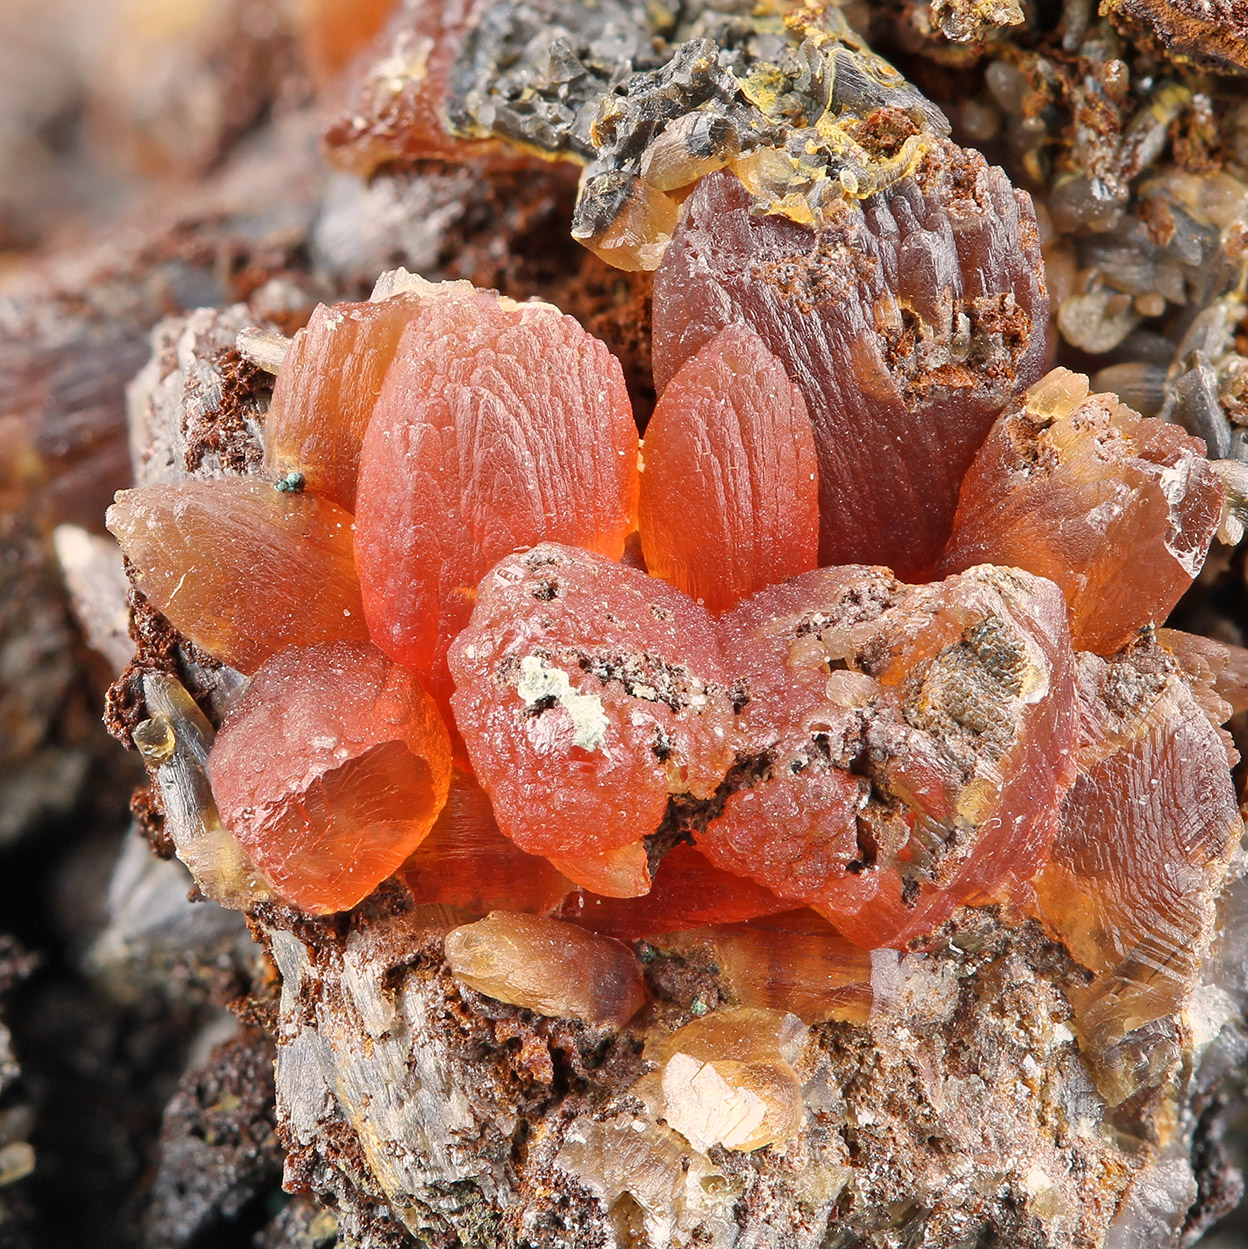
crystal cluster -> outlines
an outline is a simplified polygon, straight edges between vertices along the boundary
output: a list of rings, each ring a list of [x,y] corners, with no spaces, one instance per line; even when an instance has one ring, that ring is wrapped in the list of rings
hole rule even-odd
[[[488,929],[465,928],[452,963],[480,990],[560,1014],[552,987],[487,958],[485,935],[539,965],[553,938],[525,915],[625,939],[702,930],[742,1001],[818,1019],[860,1009],[864,972],[855,952],[925,940],[959,905],[993,903],[1037,913],[1099,979],[1081,1009],[1101,1052],[1148,1019],[1133,963],[1163,924],[1174,935],[1146,963],[1183,986],[1211,932],[1211,916],[1113,883],[1182,848],[1194,872],[1225,871],[1238,819],[1220,746],[1203,773],[1183,766],[1176,733],[1216,742],[1212,664],[1201,703],[1180,661],[1132,640],[1166,613],[1200,566],[1219,518],[1223,487],[1190,437],[1087,390],[1086,380],[1059,370],[1033,387],[998,418],[966,476],[934,580],[908,585],[883,566],[814,566],[820,468],[808,405],[756,330],[731,324],[702,345],[667,384],[641,450],[617,363],[602,346],[554,308],[397,276],[366,303],[319,309],[281,363],[265,459],[269,478],[145,486],[121,497],[110,516],[144,594],[203,650],[255,677],[227,717],[207,763],[220,816],[275,894],[315,914],[350,908],[397,869],[421,901],[494,916]],[[1200,834],[1116,797],[1136,790],[1203,814]],[[798,973],[766,974],[769,942],[802,948]],[[1123,848],[1099,887],[1086,857],[1102,844]],[[563,1012],[617,1018],[570,984]],[[658,290],[657,319],[689,297]],[[1175,850],[1159,850],[1157,828],[1173,828]],[[926,466],[931,449],[912,445],[908,462]],[[1146,995],[1172,1009],[1176,999],[1155,985]],[[1147,549],[1143,576],[1123,573]]]
[[[1235,507],[1192,419],[1146,417],[1051,360],[1043,248],[1050,226],[1000,170],[952,142],[940,111],[870,52],[831,6],[692,6],[650,39],[629,4],[426,5],[408,0],[382,36],[392,46],[327,135],[336,160],[359,173],[411,158],[524,162],[514,145],[583,164],[573,233],[620,269],[652,271],[653,412],[635,411],[619,360],[580,323],[544,302],[390,273],[367,300],[318,307],[290,342],[248,340],[277,374],[259,476],[148,485],[120,497],[109,517],[142,593],[211,664],[237,669],[215,744],[194,707],[170,705],[133,730],[158,778],[181,765],[198,797],[182,852],[211,896],[268,915],[287,984],[346,986],[320,1000],[314,1065],[355,1121],[403,1118],[447,1081],[430,1056],[421,1085],[373,1110],[347,1033],[358,1021],[384,1056],[432,1009],[450,1030],[488,1025],[537,1085],[611,1066],[618,1083],[565,1132],[534,1131],[531,1155],[611,1203],[611,1218],[674,1245],[745,1154],[803,1162],[827,1143],[835,1028],[920,1016],[951,1035],[976,1008],[940,960],[1007,948],[1063,959],[1064,991],[1017,1028],[1075,1067],[1098,1107],[1128,1107],[1175,1069],[1242,831],[1225,720],[1247,702],[1244,652],[1160,626],[1193,581]],[[398,1141],[413,1127],[361,1138],[384,1190],[423,1229]],[[298,915],[341,913],[343,963],[310,971]],[[1065,1182],[1056,1163],[1001,1198],[1044,1218],[1064,1218]],[[393,985],[369,988],[369,943],[411,928]],[[1059,290],[1061,332],[1096,354],[1079,295]],[[989,9],[944,5],[944,29],[969,38]],[[842,1164],[826,1154],[810,1206],[831,1209]],[[448,971],[455,1003],[435,1002]]]

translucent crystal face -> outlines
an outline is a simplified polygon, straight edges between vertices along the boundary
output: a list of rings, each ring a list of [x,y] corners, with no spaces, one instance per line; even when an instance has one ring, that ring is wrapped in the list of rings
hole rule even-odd
[[[403,334],[378,398],[361,448],[355,550],[370,633],[387,654],[416,671],[447,713],[452,684],[446,665],[447,647],[470,619],[478,583],[498,558],[545,540],[563,541],[617,560],[636,521],[638,439],[619,364],[599,341],[547,304],[518,305],[489,294],[450,291],[426,300]]]
[[[280,895],[312,913],[330,913],[352,906],[393,873],[430,831],[447,798],[450,775],[450,740],[439,713],[415,678],[371,644],[337,643],[285,650],[261,668],[218,735],[208,762],[213,789],[223,818]]]
[[[1174,425],[1142,418],[1111,394],[1089,395],[1086,377],[1059,368],[1029,390],[997,421],[963,481],[954,530],[938,569],[950,573],[982,563],[1011,564],[1055,581],[1066,595],[1075,647],[1107,655],[1124,646],[1141,627],[1162,622],[1198,571],[1221,518],[1223,487],[1200,442]],[[1123,551],[1134,551],[1132,574],[1124,577]]]

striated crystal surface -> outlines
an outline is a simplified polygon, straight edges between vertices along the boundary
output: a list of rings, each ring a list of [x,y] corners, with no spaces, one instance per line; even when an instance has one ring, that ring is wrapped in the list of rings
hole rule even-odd
[[[1050,859],[1033,881],[1038,913],[1094,978],[1089,987],[1071,989],[1080,1038],[1093,1062],[1102,1093],[1115,1105],[1137,1090],[1144,1076],[1138,1055],[1122,1043],[1131,1033],[1180,1009],[1192,990],[1215,930],[1217,899],[1243,828],[1225,756],[1215,728],[1190,691],[1176,662],[1161,648],[1146,642],[1108,660],[1084,653],[1078,659],[1078,686],[1083,737],[1078,756],[1079,773],[1060,806],[1060,829]]]
[[[1138,415],[1111,394],[1089,395],[1085,376],[1058,368],[1035,385],[997,421],[963,481],[953,534],[937,569],[942,576],[986,562],[1019,567],[1055,581],[1066,594],[1075,648],[1108,655],[1126,643],[1142,625],[1163,621],[1200,569],[1221,519],[1222,482],[1205,457],[1203,444],[1172,424]]]
[[[627,940],[699,927],[706,924],[728,924],[789,909],[791,904],[759,884],[715,866],[692,845],[678,845],[662,858],[648,893],[638,897],[604,897],[581,891],[568,898],[560,913],[562,918],[573,920],[596,931]]]
[[[818,478],[813,431],[800,392],[790,383],[782,365],[753,330],[738,324],[725,328],[675,373],[646,427],[638,525],[647,569],[720,614],[755,592],[816,567],[818,552]]]
[[[454,929],[445,939],[445,956],[454,976],[482,994],[547,1015],[579,1018],[592,1025],[624,1025],[643,1006],[646,995],[636,959],[629,946],[552,918],[497,910],[481,921]]]
[[[748,676],[744,737],[767,765],[761,780],[730,795],[697,844],[717,865],[759,881],[783,897],[814,906],[847,938],[868,948],[898,944],[930,931],[962,903],[987,900],[1035,872],[1055,835],[1058,800],[1071,776],[1077,725],[1072,658],[1062,596],[1053,584],[1017,570],[983,567],[932,585],[905,587],[881,568],[820,569],[756,596],[723,620],[727,661]]]
[[[873,1002],[871,952],[839,935],[826,920],[808,907],[754,918],[747,922],[723,922],[654,939],[661,949],[709,952],[736,1001],[743,1006],[788,1012],[809,1025],[830,1020],[866,1024]]]
[[[595,892],[603,893],[602,878],[581,878],[573,859],[630,847],[640,860],[640,840],[659,828],[670,793],[710,798],[733,761],[734,702],[724,674],[714,624],[707,611],[665,583],[586,551],[544,543],[526,554],[505,558],[482,580],[472,621],[451,647],[450,664],[457,690],[451,701],[476,774],[492,799],[500,828],[523,850],[553,857],[563,872]],[[644,869],[627,888],[640,893],[650,884]]]
[[[1224,705],[1217,707],[1216,725],[1224,723],[1230,716],[1248,710],[1248,649],[1175,629],[1161,628],[1156,631],[1157,641],[1173,654],[1179,665],[1187,675],[1198,698],[1203,689]]]
[[[652,1036],[646,1055],[661,1063],[662,1109],[667,1123],[702,1153],[719,1144],[728,1150],[751,1151],[792,1137],[800,1129],[804,1115],[800,1081],[792,1065],[807,1031],[798,1018],[777,1011],[748,1007],[728,1007],[692,1021],[668,1036]]]
[[[523,911],[538,914],[553,911],[575,886],[544,858],[524,853],[500,832],[487,795],[474,778],[457,769],[452,772],[447,802],[428,836],[405,862],[399,872],[418,902],[455,906],[482,915],[495,910]]]
[[[189,480],[143,487],[121,493],[108,513],[107,524],[133,566],[138,589],[185,635],[210,654],[249,675],[278,650],[339,638],[364,642],[368,635],[352,553],[353,524],[351,515],[333,503],[310,494],[285,493],[253,480],[231,478],[209,481]]]
[[[317,306],[306,326],[295,334],[275,383],[272,401],[265,419],[265,472],[278,479],[295,472],[302,474],[307,488],[354,513],[361,445],[387,370],[406,326],[421,306],[421,296],[406,292],[385,300]]]
[[[749,192],[734,175],[721,171],[704,176],[691,195],[654,281],[654,378],[661,394],[679,368],[726,325],[739,320],[755,329],[801,391],[812,421],[820,467],[820,563],[879,562],[907,577],[922,575],[937,558],[950,529],[962,476],[1004,402],[1041,374],[1047,306],[1033,208],[998,169],[944,141],[935,141],[914,174],[866,200],[836,201],[819,231],[783,217],[751,214]]]
[[[361,457],[355,549],[369,628],[377,645],[417,672],[443,707],[451,692],[445,649],[469,620],[479,580],[502,557],[550,538],[618,558],[636,521],[638,439],[618,360],[575,321],[547,305],[520,305],[487,293],[465,294],[453,290],[429,301],[404,333],[369,426]]]
[[[449,737],[434,704],[413,676],[370,644],[339,642],[282,651],[261,668],[223,725],[209,757],[209,773],[221,815],[278,894],[305,911],[324,915],[352,907],[395,871],[431,829],[447,797],[451,766]]]

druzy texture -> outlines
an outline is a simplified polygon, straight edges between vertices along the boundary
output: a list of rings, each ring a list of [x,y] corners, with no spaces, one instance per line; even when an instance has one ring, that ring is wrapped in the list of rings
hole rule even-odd
[[[802,393],[814,428],[820,486],[820,564],[881,563],[907,578],[924,574],[936,560],[951,527],[961,478],[1004,402],[1041,375],[1048,304],[1031,201],[979,157],[943,143],[935,145],[915,173],[865,201],[838,202],[818,230],[783,217],[754,214],[746,187],[731,173],[711,173],[696,185],[654,280],[654,377],[660,394],[683,365],[726,325],[741,321],[756,331]]]
[[[450,741],[436,709],[415,678],[369,644],[337,643],[286,650],[262,667],[221,728],[208,759],[209,772],[221,815],[275,889],[286,899],[312,914],[348,909],[390,876],[428,833],[446,800],[450,776]]]
[[[449,294],[428,301],[404,332],[364,437],[357,497],[356,558],[370,633],[387,654],[415,670],[444,708],[453,688],[445,661],[447,647],[469,620],[479,580],[502,556],[546,540],[567,542],[616,560],[636,522],[638,438],[619,364],[604,345],[550,305],[520,305],[487,293]]]
[[[1059,798],[1072,777],[1077,727],[1072,654],[1061,595],[1053,584],[1019,571],[985,566],[942,582],[907,587],[879,568],[821,569],[754,597],[724,620],[725,650],[746,677],[745,748],[766,762],[761,780],[730,795],[697,844],[719,866],[756,880],[782,896],[816,907],[848,938],[867,947],[893,945],[930,931],[962,902],[985,901],[1035,872],[1055,837]]]
[[[352,516],[334,503],[311,494],[286,494],[255,480],[234,478],[215,481],[188,480],[139,488],[122,493],[108,512],[108,526],[133,566],[137,587],[180,631],[208,653],[249,674],[281,649],[335,639],[366,640],[368,636],[352,551]]]
[[[481,583],[472,620],[451,648],[450,663],[457,690],[451,703],[476,773],[493,800],[500,827],[521,849],[554,858],[566,874],[596,892],[618,897],[645,892],[651,884],[640,842],[658,828],[673,793],[709,799],[733,762],[734,696],[724,673],[715,626],[707,611],[661,581],[588,552],[552,543],[501,561]],[[633,870],[611,885],[609,869],[589,875],[572,860],[628,849]]]
[[[646,428],[639,525],[643,553],[649,574],[667,580],[718,615],[759,590],[816,567],[818,551],[818,478],[813,433],[802,397],[758,335],[743,325],[729,325],[683,365],[667,387]]]
[[[1138,415],[1111,394],[1090,395],[1087,377],[1058,368],[1018,399],[996,422],[963,481],[954,530],[938,569],[947,575],[985,562],[1020,567],[1056,582],[1065,592],[1075,648],[1109,655],[1126,644],[1141,626],[1163,622],[1204,562],[1222,515],[1223,487],[1200,442],[1175,425]],[[1129,574],[1123,552],[1131,552]]]

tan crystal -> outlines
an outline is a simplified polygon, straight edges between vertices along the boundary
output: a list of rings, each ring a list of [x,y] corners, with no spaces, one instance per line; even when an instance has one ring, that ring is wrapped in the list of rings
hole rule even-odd
[[[625,1024],[645,1002],[643,984],[634,953],[624,944],[561,921],[516,912],[494,911],[483,920],[454,929],[445,939],[445,954],[452,973],[470,987],[487,996],[549,1016],[578,1018],[592,1025]]]
[[[720,971],[721,981],[741,1005],[789,1012],[809,1024],[833,1020],[862,1024],[868,1020],[872,1004],[872,953],[843,939],[824,919],[808,908],[761,918],[674,933],[652,943],[660,947],[687,951],[708,949]]]
[[[647,1056],[662,1060],[661,1082],[664,1118],[701,1153],[716,1145],[735,1151],[751,1151],[783,1140],[799,1132],[804,1114],[800,1082],[791,1062],[798,1057],[807,1030],[797,1017],[777,1011],[735,1006],[714,1012],[650,1043]]]

